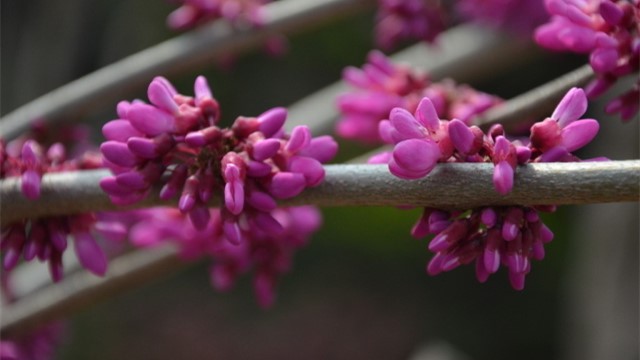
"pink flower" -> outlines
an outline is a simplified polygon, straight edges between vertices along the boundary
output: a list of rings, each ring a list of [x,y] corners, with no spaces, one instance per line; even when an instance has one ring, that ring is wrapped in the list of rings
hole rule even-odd
[[[100,145],[107,165],[113,172],[113,176],[103,179],[101,185],[115,203],[122,204],[137,202],[146,196],[153,185],[160,182],[165,184],[159,195],[163,199],[168,199],[180,193],[178,209],[190,217],[192,225],[201,230],[205,229],[212,219],[206,205],[215,192],[221,194],[224,207],[220,214],[226,238],[233,243],[241,243],[246,235],[241,223],[248,218],[255,220],[255,224],[273,232],[280,231],[272,214],[274,207],[264,207],[278,200],[294,197],[308,187],[317,186],[324,178],[323,162],[331,160],[337,151],[337,144],[329,137],[313,138],[306,126],[295,127],[289,136],[282,128],[287,116],[286,108],[273,108],[256,117],[238,117],[229,129],[218,127],[219,107],[203,77],[197,77],[194,87],[195,98],[179,94],[166,79],[158,77],[150,84],[148,94],[152,105],[141,102],[121,103],[118,109],[120,118],[107,123],[102,129],[107,141]],[[168,181],[161,180],[163,174],[168,174]]]
[[[538,0],[460,0],[455,3],[455,9],[463,18],[505,30],[511,31],[525,36],[529,36],[537,26],[548,20],[549,16],[546,12],[542,1]]]
[[[388,142],[380,137],[377,126],[382,120],[387,119],[392,108],[399,107],[413,113],[423,97],[429,97],[437,114],[445,118],[456,118],[468,124],[478,115],[501,102],[499,98],[483,93],[464,85],[456,85],[451,79],[435,83],[430,82],[425,74],[405,66],[394,64],[380,52],[373,51],[368,54],[368,63],[361,68],[349,67],[343,71],[343,79],[355,89],[339,97],[337,103],[341,116],[336,127],[337,134],[343,137],[369,143]]]
[[[408,40],[419,40],[432,42],[440,32],[444,30],[445,15],[443,9],[438,1],[426,0],[379,0],[378,5],[378,10],[376,17],[375,39],[378,46],[383,49],[389,50],[396,46],[400,42]]]
[[[67,248],[69,235],[73,238],[73,244],[76,255],[83,267],[98,276],[103,276],[107,270],[107,258],[92,234],[102,233],[101,228],[114,239],[119,228],[117,220],[107,221],[98,220],[101,214],[85,213],[75,215],[48,217],[33,219],[27,218],[3,227],[0,239],[0,246],[3,256],[2,267],[7,271],[13,270],[21,260],[30,261],[37,259],[48,263],[51,276],[54,281],[60,281],[63,275],[62,255]],[[35,140],[26,140],[18,139],[5,146],[0,140],[1,178],[20,176],[22,192],[28,200],[34,200],[40,197],[40,184],[42,175],[49,173],[98,168],[101,162],[98,154],[89,152],[78,158],[68,159],[63,145],[59,143],[54,144],[45,151]]]
[[[546,0],[545,4],[548,12],[552,15],[551,21],[541,26],[536,30],[535,39],[538,44],[553,50],[590,54],[589,62],[597,77],[585,90],[589,98],[598,97],[613,85],[620,78],[639,71],[640,65],[640,31],[637,25],[640,20],[640,7],[638,1],[606,0]],[[637,96],[640,88],[640,83],[636,81],[631,89],[607,106],[606,111],[610,113],[619,112],[624,120],[629,120],[636,114],[640,105],[640,97]]]
[[[468,125],[457,119],[448,121],[439,119],[432,102],[427,98],[422,99],[414,115],[401,108],[394,108],[389,115],[389,120],[382,121],[379,127],[381,138],[394,145],[393,152],[378,154],[369,163],[387,163],[392,174],[403,179],[415,179],[428,175],[438,162],[490,162],[494,164],[493,183],[497,192],[506,196],[513,188],[517,166],[533,162],[554,161],[580,161],[572,152],[584,146],[594,138],[598,130],[598,122],[591,119],[578,119],[586,112],[587,102],[583,89],[572,88],[561,100],[551,117],[532,126],[530,143],[524,146],[521,141],[509,141],[501,125],[495,125],[485,133],[477,127]],[[553,234],[540,220],[538,211],[555,211],[555,205],[534,207],[524,206],[488,207],[465,210],[448,211],[425,208],[422,216],[412,229],[413,236],[419,239],[431,233],[435,235],[427,247],[435,254],[427,266],[427,272],[432,275],[452,270],[459,266],[475,262],[477,279],[482,283],[501,266],[507,267],[512,288],[523,290],[525,277],[530,272],[532,260],[541,260],[544,256],[544,244],[552,240]]]
[[[312,233],[318,229],[321,223],[321,214],[316,208],[309,206],[285,208],[275,208],[275,202],[265,194],[254,196],[246,201],[257,208],[270,209],[270,216],[261,215],[252,217],[244,216],[243,225],[237,229],[242,233],[243,242],[239,242],[229,239],[222,213],[226,210],[207,209],[212,220],[202,229],[195,228],[189,219],[178,211],[170,208],[155,208],[136,212],[137,222],[131,227],[130,238],[134,245],[141,247],[151,247],[167,242],[175,243],[179,248],[183,257],[188,260],[208,257],[212,259],[210,274],[212,284],[218,291],[229,291],[239,276],[252,271],[254,275],[254,290],[258,303],[263,307],[270,307],[275,300],[275,292],[278,279],[290,269],[295,251],[305,245]]]
[[[599,129],[599,125],[597,121],[592,119],[578,119],[586,112],[587,106],[587,101],[586,96],[583,90],[578,88],[572,88],[561,101],[551,116],[542,122],[534,124],[531,129],[531,147],[535,154],[540,154],[538,160],[546,162],[566,159],[570,161],[574,158],[570,156],[570,153],[581,148],[590,142],[595,136]]]
[[[420,238],[428,233],[436,234],[429,244],[429,250],[436,253],[427,266],[427,272],[431,275],[453,270],[459,266],[475,262],[477,280],[484,283],[490,275],[497,272],[501,265],[508,269],[510,283],[515,290],[524,289],[525,276],[531,271],[531,260],[542,260],[544,256],[544,245],[553,240],[553,234],[540,219],[537,209],[530,207],[489,207],[470,210],[472,212],[450,212],[444,218],[442,212],[427,207],[411,233]]]
[[[191,28],[205,22],[212,21],[220,18],[224,18],[236,23],[247,22],[253,25],[260,25],[263,21],[262,6],[271,0],[180,0],[181,6],[170,14],[167,20],[168,25],[174,29],[184,29]]]

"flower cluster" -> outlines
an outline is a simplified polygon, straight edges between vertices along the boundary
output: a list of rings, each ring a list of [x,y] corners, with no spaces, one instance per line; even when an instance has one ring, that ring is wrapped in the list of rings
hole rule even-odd
[[[235,23],[242,21],[247,22],[252,25],[261,25],[263,21],[262,6],[271,0],[180,0],[181,6],[170,14],[167,20],[168,25],[174,29],[185,29],[194,27],[200,24],[221,18],[225,18]]]
[[[501,126],[496,124],[485,134],[476,126],[470,127],[460,120],[440,120],[431,101],[426,97],[420,102],[414,115],[402,108],[395,108],[390,112],[389,119],[381,122],[379,128],[381,136],[387,143],[394,144],[393,152],[374,156],[369,163],[387,163],[392,174],[403,179],[415,179],[427,176],[438,162],[488,162],[494,164],[493,184],[498,193],[507,194],[512,190],[517,165],[535,162],[580,161],[572,152],[588,144],[595,136],[599,129],[598,122],[592,119],[579,119],[587,109],[586,95],[582,89],[573,88],[565,96],[550,117],[532,126],[530,140],[526,146],[522,140],[511,141],[507,139]],[[412,231],[415,237],[422,237],[428,234],[436,234],[428,248],[436,254],[429,264],[428,272],[433,275],[475,261],[479,281],[485,281],[491,273],[496,272],[501,263],[509,268],[510,279],[514,288],[523,289],[524,277],[530,270],[530,259],[541,259],[543,255],[543,244],[552,240],[552,234],[539,219],[538,210],[554,211],[554,206],[533,207],[514,206],[474,209],[466,212],[456,211],[450,212],[427,209]]]
[[[124,229],[115,221],[97,221],[101,214],[85,213],[76,215],[47,217],[36,219],[24,219],[2,228],[1,245],[3,256],[3,268],[8,271],[13,270],[22,257],[26,262],[36,258],[48,263],[51,276],[54,281],[59,281],[63,275],[62,255],[67,247],[67,237],[73,235],[75,252],[82,266],[96,275],[105,275],[108,260],[92,235],[93,230],[118,238],[124,236]],[[78,158],[68,159],[65,148],[61,143],[55,143],[46,150],[33,140],[15,140],[5,145],[0,141],[0,178],[21,177],[21,190],[27,200],[34,200],[40,197],[42,174],[69,171],[101,168],[101,158],[98,153],[87,152]]]
[[[591,98],[597,97],[606,91],[620,78],[633,73],[637,73],[640,67],[640,29],[637,25],[640,21],[640,2],[636,0],[631,1],[619,0],[615,1],[609,0],[545,0],[546,10],[552,15],[550,22],[538,28],[535,34],[535,39],[538,44],[553,50],[590,54],[590,65],[598,77],[586,89],[587,95]],[[636,81],[633,88],[607,105],[605,110],[609,113],[619,113],[623,119],[629,120],[637,113],[640,106],[640,81]]]
[[[281,208],[276,209],[271,213],[281,227],[277,234],[259,227],[248,227],[243,243],[233,244],[225,235],[222,217],[220,209],[209,209],[212,220],[203,230],[196,229],[186,217],[177,210],[169,208],[156,208],[136,212],[137,222],[130,230],[130,238],[133,244],[140,247],[149,247],[165,242],[177,243],[183,257],[188,260],[203,257],[210,257],[213,261],[210,272],[211,281],[216,290],[225,291],[230,290],[239,275],[253,270],[254,274],[253,286],[259,305],[267,308],[275,301],[275,288],[280,276],[289,271],[294,253],[298,249],[306,244],[311,234],[317,230],[321,223],[321,214],[314,206],[302,206],[304,207]]]
[[[376,16],[375,38],[376,44],[381,50],[391,50],[403,41],[410,40],[424,41],[430,43],[435,42],[438,35],[452,23],[461,20],[474,22],[526,36],[530,35],[536,27],[546,21],[549,16],[545,11],[541,0],[458,0],[451,6],[438,0],[378,0],[378,8]]]
[[[382,140],[377,128],[379,122],[387,118],[391,109],[398,107],[414,112],[423,97],[428,97],[438,113],[445,117],[458,119],[469,124],[478,115],[503,101],[499,98],[476,90],[468,86],[455,84],[451,79],[438,82],[431,82],[426,75],[408,66],[395,64],[378,51],[371,51],[368,56],[368,63],[361,68],[349,67],[343,71],[343,79],[357,90],[341,95],[338,99],[338,106],[342,116],[337,123],[336,132],[343,137],[370,143],[380,143]]]
[[[455,2],[455,10],[462,18],[510,31],[525,36],[530,36],[536,27],[547,21],[549,17],[544,8],[543,1],[539,0],[460,0]]]
[[[147,195],[154,184],[163,183],[159,198],[167,200],[180,193],[178,208],[187,215],[194,227],[200,231],[208,227],[212,219],[207,203],[217,194],[223,194],[223,206],[220,212],[225,238],[236,245],[245,241],[251,229],[256,227],[275,235],[282,233],[283,227],[273,215],[277,200],[294,197],[306,188],[318,185],[324,178],[323,162],[329,161],[337,152],[337,143],[329,136],[312,138],[307,126],[296,126],[288,136],[282,128],[288,114],[284,108],[274,108],[256,117],[238,117],[230,128],[221,128],[216,125],[219,119],[219,107],[203,76],[195,80],[195,98],[179,94],[165,78],[157,77],[150,83],[148,90],[149,104],[139,101],[119,103],[117,110],[120,118],[109,122],[102,129],[107,140],[101,146],[105,164],[115,175],[103,179],[99,184],[116,204],[136,203]]]
[[[392,49],[398,43],[405,40],[417,40],[431,42],[435,39],[438,34],[443,31],[445,26],[444,11],[439,1],[431,0],[378,0],[378,10],[376,16],[375,39],[378,46],[383,49],[388,50]]]
[[[430,234],[435,234],[427,248],[436,254],[427,265],[428,274],[433,275],[452,270],[461,265],[467,265],[475,260],[477,280],[484,283],[492,273],[496,273],[501,265],[508,268],[509,279],[513,289],[520,290],[524,288],[525,276],[531,271],[531,260],[542,260],[545,254],[544,245],[553,239],[553,234],[540,218],[538,211],[554,211],[555,207],[538,207],[513,206],[509,207],[489,207],[476,209],[463,213],[455,211],[451,212],[427,208],[412,230],[412,235],[418,239]]]

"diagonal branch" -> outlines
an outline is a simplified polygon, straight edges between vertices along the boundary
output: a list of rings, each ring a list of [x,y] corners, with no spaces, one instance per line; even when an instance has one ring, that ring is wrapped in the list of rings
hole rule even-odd
[[[286,0],[275,2],[266,6],[264,27],[248,29],[235,29],[224,21],[218,21],[174,38],[139,52],[61,87],[11,112],[0,119],[0,133],[5,139],[13,138],[28,129],[32,121],[39,119],[54,121],[85,111],[95,104],[106,101],[115,102],[119,93],[125,88],[147,83],[155,76],[193,67],[203,64],[223,54],[239,53],[263,43],[272,33],[289,34],[344,17],[374,4],[373,0]]]
[[[530,119],[539,119],[548,116],[557,105],[559,101],[567,92],[571,87],[582,87],[595,77],[590,65],[587,64],[571,72],[509,100],[508,102],[489,110],[473,123],[482,126],[488,126],[494,124],[499,123],[506,127],[517,124],[523,120]]]
[[[1,336],[13,335],[25,332],[37,326],[73,313],[79,309],[109,297],[112,293],[125,291],[151,281],[188,265],[180,260],[175,249],[168,246],[158,248],[132,252],[110,260],[108,274],[102,278],[97,277],[86,271],[77,271],[66,276],[60,284],[50,284],[24,298],[16,302],[3,307]]]

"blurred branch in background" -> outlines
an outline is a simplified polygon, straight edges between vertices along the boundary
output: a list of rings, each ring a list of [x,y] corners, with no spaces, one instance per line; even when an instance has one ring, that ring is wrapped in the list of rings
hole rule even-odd
[[[479,117],[474,123],[480,126],[487,127],[494,124],[501,124],[507,129],[511,128],[524,120],[531,119],[536,121],[549,116],[560,100],[572,87],[582,87],[595,77],[590,65],[587,64],[554,80],[542,85],[512,99],[508,102],[500,106],[490,109]]]
[[[161,248],[136,251],[118,257],[110,261],[108,276],[101,278],[97,277],[85,271],[77,271],[67,275],[61,283],[50,284],[13,304],[8,305],[3,307],[2,330],[2,336],[19,334],[52,320],[71,315],[80,309],[128,290],[157,279],[189,264],[180,260],[176,251],[171,247],[161,247]]]
[[[124,88],[147,83],[156,75],[170,73],[200,65],[222,55],[236,54],[261,44],[272,34],[288,34],[306,29],[350,15],[359,10],[374,5],[372,0],[315,0],[309,1],[287,0],[275,2],[265,7],[265,24],[259,28],[237,30],[224,21],[215,22],[151,47],[67,84],[17,109],[0,119],[0,134],[7,139],[15,137],[28,129],[31,123],[37,120],[56,121],[75,113],[81,112],[100,102],[115,102]]]
[[[426,46],[422,44],[414,45],[391,56],[392,61],[411,64],[411,66],[426,72],[433,81],[452,76],[458,83],[466,83],[481,80],[485,80],[504,72],[532,58],[540,57],[541,53],[531,43],[473,24],[464,24],[448,30],[440,35],[437,48]],[[339,81],[306,97],[289,107],[289,120],[285,125],[288,130],[298,125],[308,125],[314,134],[332,133],[335,121],[338,116],[337,107],[333,105],[338,95],[347,92],[348,87],[344,82]],[[572,79],[564,79],[564,86],[576,86],[571,82],[565,82]],[[519,110],[511,108],[505,111],[510,113]],[[561,98],[562,94],[551,100],[556,101]],[[475,66],[468,66],[471,62]]]

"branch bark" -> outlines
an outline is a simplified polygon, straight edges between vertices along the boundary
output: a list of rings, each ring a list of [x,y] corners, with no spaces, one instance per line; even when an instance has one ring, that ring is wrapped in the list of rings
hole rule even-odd
[[[514,189],[509,195],[502,196],[494,190],[492,180],[493,164],[482,163],[439,164],[430,175],[422,179],[410,181],[401,180],[392,175],[384,165],[326,165],[326,179],[320,186],[308,189],[294,199],[282,202],[287,205],[313,204],[321,206],[396,206],[405,205],[463,209],[489,205],[583,204],[628,201],[637,201],[639,196],[640,170],[640,160],[626,161],[565,163],[537,163],[517,168]],[[19,178],[6,179],[0,182],[2,225],[22,219],[96,211],[119,210],[173,204],[178,200],[169,203],[158,198],[159,189],[153,189],[151,194],[146,200],[129,207],[114,206],[99,186],[99,180],[111,174],[106,170],[86,171],[48,174],[43,177],[41,195],[36,201],[27,201],[21,193]],[[220,196],[211,201],[212,206],[220,206]]]

